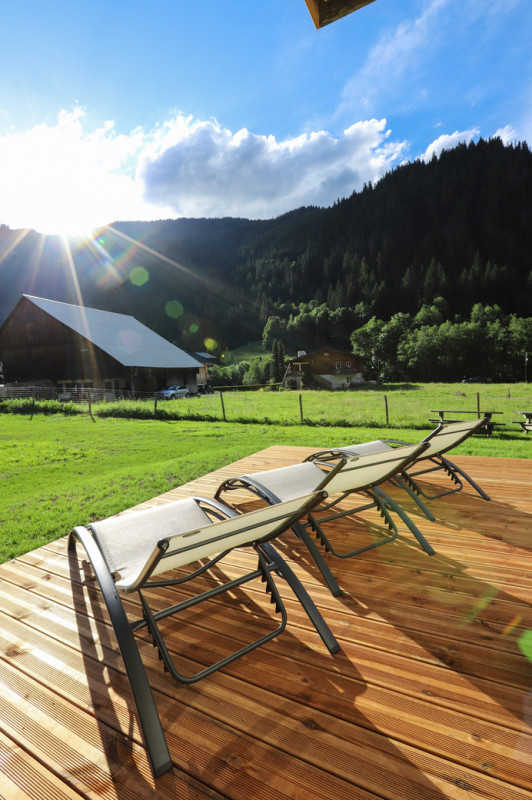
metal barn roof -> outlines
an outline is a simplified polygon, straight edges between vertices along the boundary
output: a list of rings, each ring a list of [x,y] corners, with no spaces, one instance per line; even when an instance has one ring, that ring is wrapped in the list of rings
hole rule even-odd
[[[187,353],[169,342],[129,315],[89,308],[27,295],[22,296],[67,327],[84,337],[124,366],[158,368],[200,368],[202,364]]]

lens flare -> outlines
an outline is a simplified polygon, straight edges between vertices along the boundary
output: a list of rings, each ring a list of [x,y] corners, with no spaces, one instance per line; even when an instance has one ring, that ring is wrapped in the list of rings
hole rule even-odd
[[[474,621],[481,613],[485,608],[489,606],[492,601],[497,595],[499,591],[496,587],[490,587],[484,596],[477,599],[471,608],[466,612],[465,617],[461,622],[466,625]]]
[[[502,632],[503,636],[509,635],[513,630],[516,627],[521,623],[522,619],[522,615],[516,615],[505,627]]]
[[[518,640],[518,644],[519,648],[525,657],[532,663],[532,630],[525,630]]]
[[[149,278],[149,274],[148,270],[141,266],[137,266],[132,269],[129,276],[131,283],[136,286],[142,286],[148,282]]]
[[[183,307],[181,303],[177,300],[173,300],[167,302],[165,306],[165,312],[167,316],[174,319],[178,319],[183,313]]]
[[[215,350],[217,346],[217,344],[216,340],[210,337],[206,337],[204,340],[204,344],[207,350]]]
[[[131,354],[135,352],[141,345],[141,341],[139,335],[135,331],[127,329],[123,329],[119,334],[117,338],[118,342],[124,349],[127,353]]]

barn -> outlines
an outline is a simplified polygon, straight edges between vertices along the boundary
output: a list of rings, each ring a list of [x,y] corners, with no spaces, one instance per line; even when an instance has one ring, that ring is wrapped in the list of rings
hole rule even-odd
[[[171,384],[184,384],[192,394],[197,392],[198,379],[202,381],[205,367],[194,357],[167,341],[131,316],[56,301],[24,294],[0,328],[0,353],[6,384],[23,383],[55,386],[59,393],[70,393],[87,389],[103,390],[106,394],[139,396],[147,392],[154,392]]]

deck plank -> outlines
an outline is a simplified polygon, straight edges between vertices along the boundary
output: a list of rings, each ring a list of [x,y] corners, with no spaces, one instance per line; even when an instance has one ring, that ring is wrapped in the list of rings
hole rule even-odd
[[[290,620],[284,635],[195,686],[179,686],[165,674],[145,632],[137,636],[175,766],[172,772],[156,780],[151,776],[123,666],[103,601],[80,546],[74,559],[67,552],[65,537],[0,567],[0,797],[15,800],[37,797],[182,798],[266,798],[270,800],[342,797],[348,800],[469,798],[507,800],[530,798],[532,767],[532,619],[531,460],[455,458],[493,498],[488,504],[471,490],[428,502],[437,521],[425,520],[404,493],[391,489],[437,551],[430,559],[401,524],[397,541],[345,561],[326,556],[343,589],[342,597],[333,599],[297,537],[287,532],[277,544],[318,605],[341,645],[341,653],[330,656],[288,588],[278,583]],[[185,671],[196,669],[253,637],[273,613],[262,587],[253,585],[188,613],[184,628],[167,623],[168,644]],[[148,507],[193,494],[212,495],[223,478],[299,462],[309,448],[271,447],[140,505]],[[334,536],[340,547],[379,536],[371,511],[360,520],[335,522]],[[206,587],[223,576],[236,578],[253,564],[250,552],[237,549],[197,585]],[[124,605],[131,616],[139,615],[139,604],[132,595]],[[233,491],[229,499],[249,507],[249,497]],[[169,590],[157,590],[152,600],[163,603]],[[187,597],[192,589],[185,584],[177,595]]]

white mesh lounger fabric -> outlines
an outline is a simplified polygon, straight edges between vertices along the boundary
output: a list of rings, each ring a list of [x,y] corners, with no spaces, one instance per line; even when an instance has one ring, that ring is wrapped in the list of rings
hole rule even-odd
[[[428,499],[434,499],[460,491],[463,487],[462,479],[468,482],[483,499],[489,500],[489,497],[467,473],[443,455],[460,444],[484,426],[488,419],[482,418],[439,426],[421,441],[429,445],[401,472],[402,481],[396,482],[409,492],[430,519],[434,519],[433,515],[419,499],[420,495]],[[403,446],[407,443],[388,440],[370,442],[318,451],[307,458],[312,461],[325,459],[329,460],[377,453],[390,450],[398,446]],[[429,495],[414,478],[442,469],[449,477],[453,484],[452,488]],[[428,462],[430,466],[423,466],[420,462]]]
[[[429,446],[425,443],[403,447],[391,448],[375,453],[341,459],[334,468],[328,463],[313,461],[241,476],[224,481],[218,488],[215,497],[220,497],[223,493],[244,488],[271,504],[282,502],[312,491],[325,490],[331,499],[324,501],[309,514],[307,527],[299,523],[293,529],[305,543],[333,594],[338,596],[342,592],[307,529],[310,525],[323,546],[338,557],[348,558],[397,538],[398,531],[389,511],[397,513],[409,528],[425,551],[431,556],[434,551],[404,510],[379,488],[380,484],[402,470]],[[341,554],[333,545],[323,529],[323,524],[334,519],[374,507],[378,508],[392,534],[369,544]],[[361,492],[370,497],[370,503],[352,508],[339,507],[332,513],[328,512],[351,494]]]

